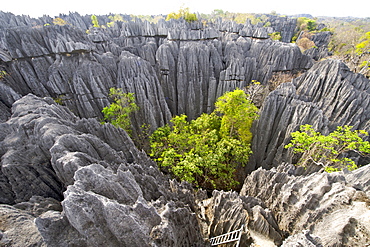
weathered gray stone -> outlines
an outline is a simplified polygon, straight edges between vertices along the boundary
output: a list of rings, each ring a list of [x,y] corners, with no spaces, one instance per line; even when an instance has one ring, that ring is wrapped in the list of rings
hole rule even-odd
[[[62,207],[60,203],[60,202],[53,198],[46,198],[39,196],[32,196],[29,201],[23,202],[18,203],[13,205],[15,208],[26,211],[28,213],[36,217],[37,217],[46,212],[50,210],[58,211],[62,211]]]
[[[233,22],[224,22],[220,20],[205,27],[200,21],[189,23],[183,20],[160,21],[156,24],[139,20],[115,23],[113,27],[104,29],[92,27],[90,16],[80,16],[77,12],[59,17],[72,25],[43,25],[53,23],[51,18],[30,19],[17,17],[3,13],[4,29],[1,49],[10,54],[3,60],[9,68],[9,76],[5,83],[21,96],[30,93],[40,96],[49,96],[57,99],[81,117],[102,117],[101,109],[109,104],[108,91],[110,87],[121,87],[134,93],[140,109],[133,117],[133,136],[136,140],[140,134],[140,126],[144,123],[151,126],[150,131],[168,122],[171,115],[186,113],[191,120],[204,112],[210,112],[217,97],[230,90],[247,86],[251,80],[256,80],[265,85],[270,78],[272,71],[299,69],[307,69],[312,65],[308,56],[302,55],[296,46],[284,45],[267,39],[271,28],[263,27],[261,23],[253,25],[248,22],[244,25]],[[110,22],[109,16],[98,16],[98,21],[102,23]],[[19,21],[21,27],[13,28]],[[86,29],[90,30],[89,34],[85,33]],[[8,116],[5,110],[4,119]]]
[[[157,243],[161,246],[204,246],[204,242],[199,230],[195,214],[185,207],[178,203],[172,202],[165,203],[162,196],[161,203],[154,203],[144,200],[141,188],[145,188],[148,185],[136,183],[136,179],[130,171],[125,171],[125,166],[121,166],[118,170],[116,174],[97,164],[93,164],[89,166],[81,168],[75,174],[75,184],[68,187],[65,193],[65,198],[63,202],[63,209],[70,223],[80,234],[86,238],[86,242],[88,246],[101,246],[102,244],[112,246],[150,246]],[[162,187],[162,192],[165,192]]]
[[[331,55],[333,55],[329,52],[328,47],[332,33],[328,31],[323,31],[325,32],[319,32],[309,36],[309,39],[313,41],[315,45],[315,47],[309,49],[304,52],[305,55],[309,56],[315,60],[318,61]]]
[[[55,103],[49,98],[39,98],[33,95],[28,95],[14,103],[12,117],[2,125],[5,131],[1,133],[1,195],[2,202],[11,204],[16,203],[15,207],[28,211],[30,215],[38,216],[36,221],[45,242],[51,246],[63,246],[67,245],[78,246],[151,246],[155,244],[163,246],[206,246],[197,222],[194,199],[191,187],[168,180],[145,154],[137,150],[133,143],[125,132],[108,124],[101,125],[94,119],[78,119],[66,108]],[[62,201],[62,208],[55,200]],[[54,211],[63,209],[62,213]],[[61,192],[66,189],[63,196]]]
[[[124,92],[130,93],[134,93],[137,103],[140,107],[139,111],[135,112],[133,118],[136,120],[133,122],[134,130],[140,130],[140,127],[145,123],[150,123],[150,130],[152,131],[170,121],[171,115],[167,106],[160,84],[154,71],[150,64],[147,61],[135,56],[128,52],[122,52],[118,65],[117,86],[123,89]]]
[[[256,25],[252,25],[250,20],[248,18],[247,20],[243,27],[240,31],[239,33],[241,36],[257,38],[261,39],[265,39],[269,38],[269,35],[268,34],[273,32],[273,29],[271,28],[263,27],[261,24],[263,23],[259,23]]]
[[[0,50],[0,57],[1,61],[8,62],[10,62],[12,59],[12,57],[5,51],[1,49]]]
[[[326,134],[334,129],[338,126],[349,125],[354,127],[354,129],[364,129],[369,131],[370,121],[369,102],[370,104],[370,87],[369,80],[361,75],[352,73],[343,63],[335,60],[326,60],[315,65],[306,73],[290,82],[282,84],[274,91],[269,94],[264,103],[260,114],[260,118],[256,121],[253,131],[255,133],[252,146],[253,153],[250,159],[250,165],[246,168],[251,171],[260,166],[266,168],[270,168],[281,163],[282,161],[291,162],[293,157],[289,150],[283,148],[291,139],[290,134],[298,129],[301,124],[311,124],[316,130]],[[367,164],[365,159],[362,164]]]
[[[296,30],[297,26],[297,20],[296,18],[292,18],[280,16],[272,15],[268,15],[268,17],[266,21],[273,30],[273,32],[278,32],[280,33],[282,38],[281,39],[282,42],[290,43],[291,42]]]
[[[36,226],[47,246],[75,246],[88,247],[86,238],[79,233],[76,229],[71,226],[65,214],[58,211],[49,210],[41,215],[35,219]]]
[[[281,232],[272,212],[266,207],[262,201],[250,196],[240,196],[235,192],[214,191],[212,197],[208,199],[198,200],[198,205],[199,209],[198,215],[204,236],[209,238],[217,236],[240,229],[244,225],[241,239],[240,246],[245,246],[250,244],[253,242],[256,244],[261,244],[260,239],[254,237],[257,235],[264,236],[267,242],[278,244],[281,244],[282,238]]]
[[[1,169],[1,173],[5,180],[5,184],[10,184],[12,193],[13,198],[2,198],[2,202],[12,200],[16,202],[26,201],[34,195],[48,197],[52,197],[60,200],[62,187],[59,180],[56,176],[51,167],[49,150],[54,143],[56,136],[64,132],[69,132],[72,130],[65,125],[71,125],[76,118],[63,108],[59,108],[51,99],[42,100],[31,95],[19,100],[13,106],[13,111],[12,118],[1,125],[5,134],[0,141],[2,149]]]
[[[34,222],[35,217],[22,210],[20,210],[8,205],[0,205],[0,246],[7,246],[22,247],[27,246],[42,247],[47,246],[44,242]]]
[[[319,237],[323,246],[343,246],[362,245],[369,241],[370,225],[367,216],[370,212],[367,206],[369,199],[363,191],[354,188],[351,184],[346,181],[348,177],[350,182],[356,174],[351,175],[340,173],[313,173],[310,175],[302,175],[302,170],[290,165],[282,165],[277,169],[265,170],[260,168],[249,175],[246,179],[240,194],[255,197],[263,201],[266,205],[275,214],[279,228],[288,235],[294,235],[299,233],[303,230],[310,230],[313,235]],[[367,179],[368,175],[363,173],[362,179]],[[363,168],[369,170],[369,165]]]

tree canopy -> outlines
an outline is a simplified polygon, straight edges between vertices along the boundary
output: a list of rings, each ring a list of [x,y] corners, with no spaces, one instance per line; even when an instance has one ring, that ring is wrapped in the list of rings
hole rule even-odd
[[[258,109],[248,100],[243,90],[234,90],[236,91],[226,93],[217,100],[215,111],[210,114],[203,114],[196,119],[189,122],[186,115],[175,116],[171,121],[171,126],[167,125],[159,128],[150,136],[151,146],[151,156],[155,158],[162,170],[167,171],[180,180],[188,181],[198,187],[209,189],[231,189],[239,184],[235,179],[235,174],[237,166],[244,166],[248,162],[248,158],[251,153],[250,145],[252,134],[250,130],[253,120],[257,118],[257,113]]]
[[[133,93],[123,93],[122,89],[118,88],[110,88],[109,96],[114,100],[109,106],[103,108],[102,112],[104,115],[104,120],[111,123],[117,127],[124,129],[129,135],[131,132],[131,125],[130,114],[135,111],[139,109],[135,102],[135,98]]]
[[[294,132],[291,134],[292,138],[291,142],[284,148],[293,148],[293,153],[303,153],[297,165],[304,165],[311,161],[316,164],[322,165],[328,172],[341,170],[344,168],[348,168],[349,170],[353,170],[357,168],[356,163],[345,155],[348,151],[354,151],[362,155],[370,153],[370,143],[362,139],[369,134],[363,130],[352,130],[353,126],[338,126],[336,130],[327,135],[322,135],[321,133],[314,130],[311,125],[301,125],[299,131]]]
[[[198,19],[195,13],[190,13],[190,12],[189,8],[181,7],[178,12],[172,12],[168,14],[166,20],[174,19],[178,19],[182,18],[188,22],[190,22],[198,20]]]

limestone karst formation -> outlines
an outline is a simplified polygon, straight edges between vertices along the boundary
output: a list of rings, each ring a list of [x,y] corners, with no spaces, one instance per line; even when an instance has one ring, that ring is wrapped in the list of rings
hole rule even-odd
[[[327,55],[328,32],[313,37],[319,47],[303,54],[295,44],[289,43],[294,33],[295,19],[284,17],[271,17],[269,27],[218,20],[206,26],[201,22],[188,23],[180,20],[160,21],[155,24],[140,20],[119,22],[110,28],[92,28],[90,17],[72,13],[60,17],[70,24],[62,26],[53,24],[52,18],[46,16],[37,19],[0,12],[0,69],[7,74],[0,82],[0,246],[210,246],[208,238],[244,227],[240,246],[364,246],[370,242],[369,173],[368,159],[355,157],[363,167],[352,172],[324,173],[304,170],[291,164],[294,158],[290,151],[284,149],[292,131],[307,122],[325,134],[340,125],[351,125],[358,129],[370,130],[370,86],[368,78],[352,72],[340,61],[328,59],[320,62],[314,62]],[[261,99],[260,117],[253,125],[252,155],[246,170],[247,174],[241,192],[213,191],[212,196],[201,190],[194,190],[188,183],[181,183],[160,172],[155,162],[137,148],[124,130],[100,122],[102,108],[110,103],[108,95],[109,87],[120,87],[126,92],[133,92],[140,109],[133,117],[134,135],[139,135],[141,124],[149,124],[151,131],[169,122],[172,116],[183,113],[194,119],[203,112],[210,112],[217,97],[229,90],[246,87],[255,80],[266,86],[275,73],[302,71],[301,76],[282,84]],[[282,42],[269,39],[270,32],[281,32]],[[99,23],[105,23],[109,19],[105,16],[98,16]]]

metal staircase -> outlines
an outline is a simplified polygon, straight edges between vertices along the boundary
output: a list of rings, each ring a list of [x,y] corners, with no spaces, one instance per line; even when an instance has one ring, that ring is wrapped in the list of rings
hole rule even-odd
[[[239,247],[241,237],[244,227],[244,225],[242,225],[240,229],[224,234],[214,237],[210,238],[211,247],[212,246],[216,246],[221,244],[233,242],[237,240],[236,247]]]

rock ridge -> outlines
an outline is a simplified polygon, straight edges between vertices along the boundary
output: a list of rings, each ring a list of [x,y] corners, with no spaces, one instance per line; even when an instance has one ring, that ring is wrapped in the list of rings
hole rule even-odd
[[[58,211],[58,206],[32,216],[41,235],[48,246],[76,245],[81,246],[100,246],[105,243],[111,246],[151,246],[155,245],[166,246],[206,246],[198,226],[194,208],[194,202],[191,186],[184,184],[179,184],[175,181],[169,181],[159,170],[154,162],[137,149],[129,137],[122,129],[118,129],[109,124],[102,125],[94,119],[80,119],[72,114],[68,109],[57,104],[50,98],[40,98],[30,94],[14,103],[11,119],[1,125],[3,132],[1,136],[1,187],[0,202],[17,206],[27,211],[35,197],[61,201],[62,211]]]
[[[358,172],[313,173],[308,175],[303,175],[304,170],[290,165],[286,164],[270,170],[265,170],[261,168],[251,173],[246,179],[240,194],[242,196],[248,195],[262,200],[275,216],[278,226],[285,235],[291,235],[287,242],[291,239],[296,238],[292,243],[296,243],[304,240],[312,244],[308,246],[360,246],[369,241],[369,220],[366,218],[370,211],[368,207],[369,199],[366,195],[367,190],[360,190],[353,187],[350,182],[354,177],[361,178],[367,181],[367,176],[359,176]],[[360,169],[364,170],[368,170],[370,166],[368,165]],[[315,235],[316,239],[310,236]],[[292,246],[287,244],[282,246]],[[304,236],[301,235],[304,230]]]
[[[109,87],[120,87],[135,94],[140,110],[132,117],[134,138],[139,136],[142,124],[150,125],[151,131],[169,122],[171,116],[185,113],[192,119],[204,112],[211,112],[216,99],[226,91],[247,86],[255,79],[265,85],[275,71],[283,71],[295,69],[309,69],[313,64],[308,56],[302,54],[296,45],[271,41],[267,35],[272,27],[264,27],[260,24],[252,25],[248,20],[245,25],[219,20],[206,26],[201,22],[188,23],[183,20],[159,20],[156,24],[138,19],[133,21],[124,16],[126,22],[116,22],[112,28],[93,28],[89,17],[73,13],[57,17],[64,19],[68,24],[61,26],[52,24],[54,19],[46,16],[38,19],[23,17],[1,12],[0,17],[4,25],[0,30],[1,65],[7,73],[3,83],[7,86],[5,94],[15,93],[23,97],[29,93],[43,97],[51,97],[65,105],[80,117],[90,117],[102,118],[101,110],[111,102],[108,97]],[[98,16],[99,23],[111,22],[107,16]],[[10,112],[10,104],[4,104],[5,111]],[[10,117],[8,113],[3,115],[3,119]]]
[[[290,133],[298,130],[300,125],[305,124],[311,124],[318,131],[326,135],[338,126],[350,125],[357,129],[370,130],[370,114],[369,110],[370,95],[369,80],[363,76],[349,71],[348,67],[339,61],[329,59],[316,64],[306,73],[290,82],[281,84],[277,89],[268,95],[263,105],[260,113],[260,117],[255,123],[253,130],[254,135],[252,143],[253,154],[252,154],[248,168],[251,171],[260,166],[268,169],[284,162],[292,163],[293,156],[290,151],[283,148],[291,140]],[[360,165],[368,164],[364,159]]]

